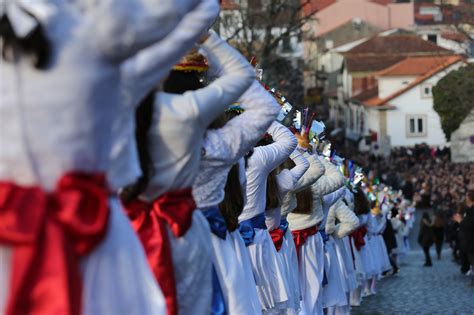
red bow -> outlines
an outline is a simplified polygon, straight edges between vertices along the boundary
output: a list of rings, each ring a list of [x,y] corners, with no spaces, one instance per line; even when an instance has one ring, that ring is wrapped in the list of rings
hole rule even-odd
[[[357,250],[360,251],[360,249],[363,247],[361,246],[365,246],[365,242],[364,238],[367,233],[367,229],[366,226],[362,226],[350,234],[350,238],[354,239],[354,244]]]
[[[281,229],[279,228],[277,228],[269,232],[273,241],[275,247],[277,251],[280,251],[281,247],[283,243],[284,237],[285,232]]]
[[[0,182],[0,242],[13,247],[10,287],[6,314],[68,314],[77,315],[81,314],[82,284],[79,267],[79,258],[89,253],[98,245],[105,235],[109,216],[108,199],[105,176],[101,174],[70,173],[65,175],[60,179],[54,192],[48,194],[38,187],[22,187],[10,182]]]
[[[304,244],[309,236],[314,235],[318,232],[318,228],[315,224],[315,226],[307,228],[302,230],[298,230],[292,231],[293,238],[298,256],[299,256],[299,250],[303,244]]]
[[[178,307],[171,248],[168,236],[166,225],[168,225],[177,238],[185,234],[192,224],[192,214],[196,207],[192,195],[192,189],[187,189],[164,194],[152,203],[148,203],[137,200],[126,204],[126,210],[134,228],[138,235],[144,247],[149,264],[159,285],[165,297],[168,315],[174,315],[178,314]]]

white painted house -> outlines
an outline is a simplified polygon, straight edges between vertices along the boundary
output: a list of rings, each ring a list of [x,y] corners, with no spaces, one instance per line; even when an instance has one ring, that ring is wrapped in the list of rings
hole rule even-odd
[[[390,147],[403,146],[412,146],[419,143],[426,143],[431,146],[442,146],[446,144],[446,139],[441,127],[439,116],[433,109],[433,98],[431,92],[433,86],[448,73],[461,67],[465,62],[461,56],[457,55],[450,56],[435,56],[409,57],[394,65],[376,74],[377,87],[358,99],[351,102],[351,106],[357,108],[356,113],[362,117],[354,118],[353,125],[357,124],[361,133],[365,135],[372,134],[375,141],[368,147],[364,142],[360,143],[359,150],[370,150],[380,154],[388,154]]]

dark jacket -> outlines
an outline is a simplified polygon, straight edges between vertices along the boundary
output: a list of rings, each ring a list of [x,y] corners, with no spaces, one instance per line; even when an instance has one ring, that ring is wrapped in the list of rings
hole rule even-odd
[[[433,228],[425,224],[424,223],[422,219],[419,235],[418,238],[418,243],[423,247],[430,247],[434,242],[434,235]]]
[[[460,224],[459,235],[460,244],[460,248],[466,253],[470,254],[474,254],[474,207],[469,207],[471,208],[466,209],[466,214]]]

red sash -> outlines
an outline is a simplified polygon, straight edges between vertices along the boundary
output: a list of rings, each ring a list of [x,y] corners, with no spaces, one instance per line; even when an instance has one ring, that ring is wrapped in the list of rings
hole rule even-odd
[[[275,247],[277,251],[280,251],[284,238],[284,236],[285,232],[281,229],[279,228],[277,228],[269,232],[273,241]]]
[[[315,224],[315,226],[311,227],[301,230],[296,230],[292,231],[293,238],[298,256],[299,256],[299,250],[301,247],[306,241],[309,236],[314,235],[318,232],[318,228]]]
[[[367,233],[367,229],[366,226],[362,226],[350,234],[350,238],[353,239],[354,239],[354,244],[357,250],[360,251],[360,249],[363,247],[361,246],[365,246],[365,242],[364,238]]]
[[[11,270],[11,276],[6,314],[33,314],[37,315],[62,314],[80,315],[81,311],[82,297],[82,284],[79,266],[79,258],[89,253],[98,245],[105,235],[109,216],[108,197],[105,176],[101,174],[68,173],[60,179],[54,192],[46,193],[39,187],[22,187],[10,182],[0,182],[0,242],[13,247]]]
[[[133,226],[139,237],[144,247],[149,264],[159,285],[165,297],[168,315],[178,315],[178,310],[177,297],[171,249],[166,226],[167,224],[177,238],[185,234],[192,224],[192,214],[196,207],[192,195],[192,189],[185,189],[187,190],[176,191],[165,194],[158,198],[152,203],[148,203],[136,200],[126,205],[126,209]]]

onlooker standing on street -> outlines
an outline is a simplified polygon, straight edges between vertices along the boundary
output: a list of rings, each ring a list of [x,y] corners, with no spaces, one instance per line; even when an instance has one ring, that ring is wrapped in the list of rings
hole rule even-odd
[[[434,239],[432,224],[429,213],[425,210],[422,217],[420,230],[418,238],[418,243],[422,246],[425,256],[425,262],[424,267],[431,267],[432,263],[429,251],[431,246],[433,245]]]
[[[442,259],[441,258],[442,246],[443,246],[445,230],[445,223],[444,216],[442,212],[438,211],[435,216],[433,227],[434,239],[437,255],[438,260]]]
[[[454,216],[454,219],[460,223],[459,237],[460,241],[460,247],[469,260],[471,267],[471,281],[470,285],[474,287],[474,190],[469,190],[466,196],[466,208],[465,213],[463,218],[458,214]]]

